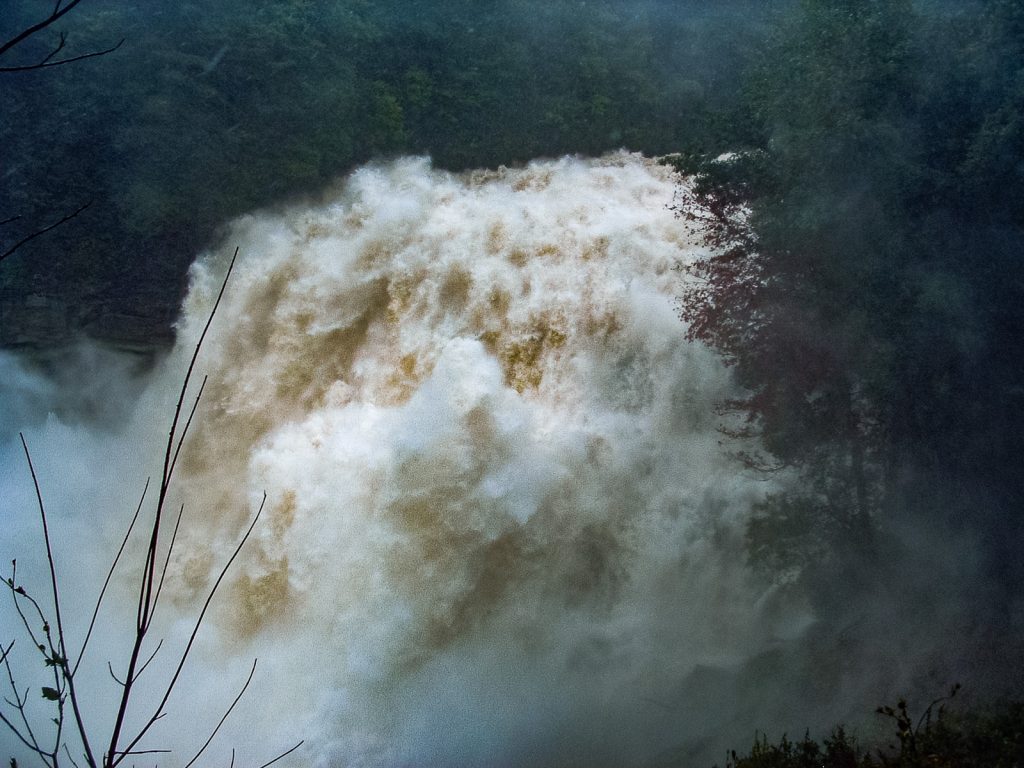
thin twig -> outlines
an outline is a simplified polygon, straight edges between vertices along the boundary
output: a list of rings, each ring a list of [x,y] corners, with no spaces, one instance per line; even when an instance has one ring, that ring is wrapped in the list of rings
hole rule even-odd
[[[23,433],[19,433],[32,478],[42,522],[45,546],[50,575],[58,637],[58,642],[62,668],[80,737],[90,766],[95,766],[95,762],[82,716],[76,693],[73,675],[68,667],[64,632],[60,607],[58,584],[52,548],[50,541],[44,503],[36,474],[28,447]]]
[[[222,300],[239,251],[236,247],[222,282],[221,287],[193,353],[182,383],[167,439],[159,493],[155,508],[151,534],[143,569],[137,608],[136,637],[130,655],[126,675],[126,686],[122,692],[110,738],[106,768],[112,768],[123,759],[118,748],[123,728],[141,649],[151,623],[160,585],[154,585],[157,552],[165,502],[173,473],[174,464],[172,456],[176,443],[180,446],[191,420],[186,423],[180,435],[178,431],[184,401],[203,343]],[[157,709],[156,714],[148,720],[143,729],[128,746],[128,750],[135,746],[145,733],[162,715],[162,710],[176,682],[198,629],[198,624],[172,680],[171,685]]]
[[[236,247],[221,284],[219,292],[192,354],[182,385],[169,432],[163,467],[162,479],[146,566],[146,574],[140,597],[140,627],[147,628],[150,620],[156,549],[163,508],[173,472],[174,466],[172,451],[186,393],[199,355],[207,334],[220,305],[240,250]],[[190,418],[178,441],[179,446],[184,438]]]
[[[32,240],[54,229],[79,215],[91,205],[93,201],[89,201],[76,210],[57,221],[23,238],[8,248],[0,254],[0,261],[2,261]]]
[[[28,27],[4,43],[0,44],[0,56],[29,37],[54,23],[80,3],[82,0],[72,0],[65,8],[60,8],[61,0],[59,0],[50,16]]]
[[[15,644],[13,639],[0,657],[5,667],[10,685],[15,698],[15,702],[11,702],[5,698],[6,702],[18,711],[24,724],[26,732],[32,743],[28,742],[18,729],[0,712],[0,716],[11,731],[29,747],[42,755],[42,752],[25,713],[25,704],[27,700],[28,692],[26,691],[25,697],[19,696],[16,683],[10,663],[9,656]]]
[[[159,601],[171,557],[174,549],[183,513],[184,503],[179,507],[179,511],[172,534],[156,591],[153,600],[153,604],[154,610]]]
[[[35,64],[11,67],[0,67],[0,73],[10,73],[37,70],[52,67],[60,66],[96,57],[106,55],[115,51],[126,41],[123,37],[117,44],[107,49],[99,51],[95,51],[55,61],[49,61],[63,46],[63,42],[41,61]]]
[[[136,673],[132,680],[133,683],[138,680],[155,658],[161,649],[163,642],[162,638],[158,643],[155,649],[148,659],[144,662]]]
[[[102,601],[115,569],[124,550],[141,511],[150,482],[148,477],[145,486],[134,514],[115,557],[112,562],[102,588],[96,601],[90,623],[77,660],[72,670],[72,674],[75,674],[83,658],[95,625]]]
[[[48,624],[37,601],[22,587],[17,586],[16,580],[17,566],[17,560],[12,560],[12,576],[6,583],[11,590],[13,601],[18,614],[34,647],[46,657],[46,647],[39,642],[18,600],[19,596],[28,600],[35,609],[45,630]],[[54,650],[51,645],[50,652]]]
[[[109,673],[111,677],[117,684],[123,688],[126,686],[126,683],[120,680],[116,675],[113,670],[112,663],[108,660],[107,664]]]
[[[204,376],[198,392],[195,398],[191,409],[177,444],[167,475],[169,478],[173,475],[183,444],[185,437],[189,430],[207,382],[209,376]]]
[[[59,40],[57,46],[39,62],[38,66],[43,66],[57,55],[62,50],[63,50],[66,44],[67,36],[65,32],[61,31],[59,33]]]
[[[250,672],[245,682],[231,704],[224,713],[220,720],[200,749],[189,762],[185,764],[184,768],[190,768],[196,762],[212,741],[230,714],[241,699],[251,682],[255,672],[258,660],[254,659]]]
[[[132,749],[143,737],[156,721],[157,717],[161,714],[181,674],[210,605],[222,581],[248,539],[259,520],[265,506],[267,496],[264,491],[261,503],[253,519],[230,557],[221,570],[210,591],[201,610],[174,672],[162,698],[156,709],[154,714],[145,724],[127,746],[128,750]],[[121,758],[117,758],[109,767],[112,768],[118,764]]]
[[[174,431],[178,423],[188,383],[190,380],[203,343],[221,302],[234,267],[240,248],[236,247],[228,266],[217,297],[194,349],[193,354],[186,372],[184,383],[176,407],[165,459],[163,485],[169,484],[170,478],[170,471],[173,467],[170,461],[170,454],[173,442]]]
[[[24,746],[40,756],[45,762],[48,756],[45,751],[29,742],[12,722],[0,711],[0,720],[18,739]]]
[[[66,741],[63,746],[68,758],[74,767],[75,768],[80,768],[77,762],[71,754]]]
[[[258,767],[260,768],[267,768],[293,752],[303,745],[304,740],[301,740],[291,748],[269,761]]]

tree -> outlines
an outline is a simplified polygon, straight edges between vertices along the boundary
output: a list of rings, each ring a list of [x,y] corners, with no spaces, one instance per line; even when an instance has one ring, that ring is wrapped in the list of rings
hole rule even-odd
[[[151,632],[184,510],[181,506],[172,522],[167,500],[177,462],[205,386],[205,378],[186,414],[186,400],[199,353],[227,285],[234,263],[233,258],[185,374],[169,431],[157,495],[146,537],[145,557],[137,576],[138,605],[136,625],[128,632],[133,639],[119,676],[109,661],[110,674],[121,690],[109,735],[104,735],[104,751],[89,723],[87,706],[98,699],[87,697],[79,686],[79,673],[103,603],[104,596],[146,502],[148,482],[96,600],[92,618],[77,649],[72,648],[71,630],[63,621],[60,590],[43,496],[25,437],[20,438],[35,490],[49,572],[50,603],[36,597],[18,580],[17,561],[12,562],[12,573],[5,581],[26,636],[52,675],[52,684],[41,688],[42,697],[53,704],[55,715],[48,723],[34,723],[28,709],[28,692],[21,689],[11,660],[16,641],[0,646],[0,661],[4,666],[13,699],[6,699],[7,711],[0,709],[0,722],[48,768],[58,768],[63,752],[74,765],[78,765],[69,743],[68,732],[88,768],[115,768],[130,757],[162,753],[168,750],[142,748],[142,740],[165,714],[165,705],[175,689],[216,592],[259,519],[263,509],[261,505],[206,596],[184,648],[179,653],[163,692],[155,704],[138,701],[136,682],[163,647],[163,640],[154,643]],[[255,659],[248,677],[222,717],[187,765],[192,766],[201,756],[250,685],[257,665]],[[153,712],[130,731],[126,715],[149,706]],[[301,746],[301,741],[260,768],[265,768]],[[41,729],[53,723],[48,739]]]
[[[708,220],[711,255],[693,263],[681,305],[689,336],[721,351],[748,395],[722,407],[739,421],[725,427],[734,437],[758,436],[767,455],[740,454],[756,469],[791,468],[799,478],[787,495],[768,500],[751,529],[754,535],[797,513],[822,524],[808,527],[810,547],[820,530],[832,531],[829,552],[870,553],[877,526],[897,516],[929,515],[933,521],[973,527],[1002,552],[1008,533],[1019,529],[1020,473],[1014,469],[1024,430],[1013,393],[1021,388],[1022,293],[1019,260],[1022,238],[1020,156],[1024,106],[1019,52],[1024,38],[1018,3],[997,3],[951,15],[921,11],[908,1],[803,0],[751,76],[747,106],[757,130],[751,146],[727,159],[680,157],[679,168],[697,178],[695,195],[681,202],[681,214]]]

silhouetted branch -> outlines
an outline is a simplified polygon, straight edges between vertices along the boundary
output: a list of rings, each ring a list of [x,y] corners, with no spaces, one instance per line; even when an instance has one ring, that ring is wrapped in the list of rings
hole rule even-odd
[[[91,201],[86,203],[71,213],[66,215],[59,220],[24,237],[0,253],[0,262],[10,256],[27,243],[73,219],[85,210],[91,205]],[[18,215],[7,220],[8,222],[20,218]]]
[[[170,559],[173,552],[185,505],[181,504],[179,511],[168,547],[158,586],[153,600],[154,606],[159,602]]]
[[[258,767],[260,768],[267,768],[285,757],[301,747],[305,740],[301,740],[289,749],[268,762]]]
[[[264,491],[261,503],[249,526],[245,532],[228,560],[223,567],[208,594],[174,672],[162,698],[154,713],[128,745],[125,749],[130,750],[141,740],[156,721],[162,716],[163,710],[180,677],[210,605],[219,587],[234,561],[251,534],[260,517],[265,506],[267,496]],[[114,768],[122,758],[117,758],[110,763],[110,768]],[[111,749],[110,754],[118,754],[117,750]]]
[[[0,67],[0,73],[27,71],[59,66],[108,54],[118,49],[123,44],[124,39],[108,49],[86,53],[56,60],[53,59],[65,48],[67,38],[66,33],[60,32],[57,45],[39,61],[31,64],[6,67]],[[63,0],[58,0],[50,14],[27,27],[0,44],[0,57],[40,32],[52,26],[78,5],[82,0],[72,0],[65,5]]]
[[[15,697],[14,703],[5,698],[6,702],[18,712],[25,727],[25,735],[0,711],[0,719],[15,735],[24,745],[45,759],[47,755],[40,747],[25,712],[25,705],[28,694],[27,689],[24,696],[19,695],[17,686],[10,663],[10,653],[16,643],[12,641],[2,653],[0,659],[4,664],[10,686]]]
[[[197,342],[183,381],[167,437],[159,496],[155,503],[144,561],[139,575],[137,611],[134,638],[123,678],[119,678],[108,660],[108,672],[121,689],[109,743],[100,763],[94,757],[79,705],[75,679],[93,633],[107,589],[136,526],[150,486],[148,481],[100,590],[77,658],[72,666],[66,650],[67,637],[62,615],[60,590],[47,513],[38,477],[25,435],[20,436],[32,480],[41,522],[55,617],[56,639],[41,604],[17,582],[17,561],[12,561],[12,575],[5,580],[26,633],[53,673],[53,687],[42,687],[42,696],[56,706],[54,749],[42,748],[26,711],[29,693],[20,694],[10,661],[13,641],[5,648],[0,647],[0,654],[14,698],[5,700],[10,710],[0,713],[0,721],[23,745],[41,759],[46,768],[58,768],[58,756],[62,748],[76,767],[64,736],[64,701],[71,701],[78,737],[82,743],[85,768],[116,768],[126,757],[169,753],[167,749],[141,749],[141,742],[153,726],[166,717],[166,706],[181,677],[216,594],[259,521],[266,505],[266,492],[250,522],[215,578],[152,714],[142,724],[132,738],[122,740],[129,711],[137,712],[138,706],[133,697],[135,684],[164,647],[162,639],[143,662],[142,649],[149,644],[149,632],[165,581],[183,516],[184,505],[180,506],[166,551],[160,541],[168,490],[205,386],[205,376],[186,418],[182,411],[199,353],[221,301],[238,254],[236,248],[208,319]],[[187,768],[193,766],[215,737],[250,686],[256,667],[255,660],[246,680]],[[260,767],[266,768],[299,748],[302,741]]]
[[[111,565],[109,569],[105,580],[95,604],[94,609],[86,635],[79,653],[79,656],[72,670],[72,675],[76,672],[83,658],[94,628],[99,611],[107,588],[141,511],[151,479],[147,478],[145,486],[134,514]]]
[[[43,499],[27,443],[23,434],[19,433],[32,478],[41,519],[54,606],[54,613],[57,623],[59,654],[59,664],[64,673],[63,678],[66,685],[79,734],[90,766],[95,764],[78,700],[73,677],[68,666],[64,629],[60,604],[58,582]],[[63,722],[62,696],[58,701],[60,716],[58,720],[58,738]],[[49,639],[48,625],[44,624],[44,631]],[[54,675],[58,675],[55,664]]]
[[[62,32],[59,45],[41,61],[34,64],[8,67],[0,67],[0,73],[11,73],[37,70],[52,67],[60,66],[109,54],[119,49],[125,41],[124,37],[115,45],[104,50],[91,52],[53,61],[49,60],[64,47],[65,36]]]
[[[227,709],[202,746],[194,756],[183,768],[190,768],[196,762],[209,745],[244,694],[251,682],[255,672],[258,660],[254,659],[250,672],[245,682],[231,704]]]
[[[109,660],[107,663],[109,673],[111,677],[120,687],[124,688],[126,684],[121,680],[117,677],[113,670],[112,664]]]
[[[75,768],[80,768],[78,763],[71,754],[66,742],[64,744],[64,750],[69,760]]]

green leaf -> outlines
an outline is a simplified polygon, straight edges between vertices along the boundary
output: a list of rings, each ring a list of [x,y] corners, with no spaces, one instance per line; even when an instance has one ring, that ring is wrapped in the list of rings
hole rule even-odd
[[[60,693],[56,689],[49,687],[42,687],[42,696],[46,699],[52,701],[60,701]]]

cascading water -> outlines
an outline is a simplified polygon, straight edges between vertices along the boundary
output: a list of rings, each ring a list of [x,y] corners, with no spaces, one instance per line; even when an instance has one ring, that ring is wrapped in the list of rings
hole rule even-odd
[[[631,765],[685,739],[677,708],[687,675],[700,665],[729,666],[766,647],[779,627],[760,616],[735,530],[765,485],[742,475],[719,441],[712,404],[730,393],[728,376],[712,352],[686,341],[673,307],[681,279],[673,267],[699,251],[699,241],[669,209],[677,179],[652,160],[624,153],[590,161],[567,159],[455,176],[435,171],[421,158],[360,169],[318,204],[244,217],[232,224],[221,249],[198,260],[180,323],[178,345],[139,402],[129,433],[152,435],[152,444],[127,450],[116,434],[92,453],[124,475],[101,492],[128,506],[144,475],[153,472],[172,397],[236,245],[241,255],[197,367],[209,379],[175,485],[187,512],[168,577],[168,618],[161,630],[173,646],[263,494],[268,494],[265,514],[225,586],[164,728],[150,740],[187,759],[226,706],[253,656],[261,659],[254,686],[211,750],[211,759],[262,762],[299,737],[307,741],[289,760],[296,765]],[[96,534],[80,534],[101,560],[124,519],[111,511]],[[54,451],[67,434],[53,421],[26,431],[38,454]],[[95,505],[68,510],[62,524],[88,528]],[[32,512],[21,478],[19,503]]]

